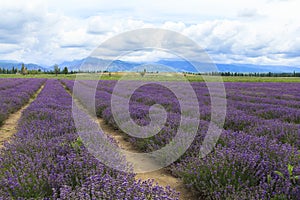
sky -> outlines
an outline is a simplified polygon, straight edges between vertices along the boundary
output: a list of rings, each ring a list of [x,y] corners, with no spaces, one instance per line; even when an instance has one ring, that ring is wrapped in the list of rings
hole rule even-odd
[[[130,0],[126,1],[116,0],[48,0],[12,0],[8,1],[0,0],[0,60],[15,60],[27,63],[35,63],[48,66],[65,61],[87,57],[103,42],[123,32],[143,28],[161,28],[175,31],[191,39],[204,49],[215,63],[235,63],[281,65],[300,66],[300,0],[226,0],[212,0],[208,1],[200,0],[186,0],[182,1],[168,0]],[[161,59],[167,56],[163,53],[153,52],[141,52],[128,57],[129,61],[142,60]]]

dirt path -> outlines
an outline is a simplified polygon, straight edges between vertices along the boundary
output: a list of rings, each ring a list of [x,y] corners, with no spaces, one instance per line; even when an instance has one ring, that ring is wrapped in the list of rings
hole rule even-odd
[[[198,199],[191,191],[186,188],[181,180],[173,176],[165,169],[161,169],[156,171],[144,173],[137,173],[136,176],[137,179],[145,180],[152,179],[161,186],[169,186],[176,189],[176,191],[180,192],[180,200],[194,200]],[[124,134],[120,131],[114,129],[110,126],[106,124],[102,118],[94,118],[93,120],[97,120],[103,131],[108,135],[112,137],[116,140],[118,144],[121,149],[135,153],[139,153],[130,142],[126,141]],[[153,168],[154,165],[156,165],[154,161],[150,158],[144,158],[142,163],[139,161],[142,159],[136,159],[136,157],[131,154],[126,154],[125,152],[126,160],[130,163],[132,163],[135,170],[135,172],[137,168],[147,169],[148,167]],[[73,96],[73,100],[80,109],[85,112],[88,113],[86,109],[78,100],[78,99]],[[62,84],[68,93],[72,96],[71,92],[68,90],[64,84]]]
[[[5,120],[3,124],[0,128],[0,148],[2,148],[5,141],[9,140],[9,138],[17,132],[17,130],[18,120],[19,120],[21,116],[23,111],[36,99],[37,95],[41,92],[44,87],[44,83],[35,94],[30,98],[28,103],[26,104],[20,109],[16,112],[9,115],[9,118]]]
[[[171,186],[171,188],[175,188],[177,190],[176,191],[180,192],[180,199],[185,200],[194,200],[198,198],[191,192],[191,191],[186,188],[185,188],[183,183],[180,179],[176,178],[169,173],[166,169],[162,169],[151,172],[143,173],[137,173],[136,178],[139,179],[143,180],[154,179],[154,182],[156,182],[160,185],[163,186]],[[98,121],[100,125],[102,130],[108,135],[112,136],[117,142],[120,148],[124,149],[124,150],[136,153],[140,153],[139,151],[135,149],[133,145],[130,142],[126,141],[126,138],[123,133],[119,131],[114,129],[110,126],[105,123],[103,119],[99,118],[98,117]],[[137,160],[136,157],[132,156],[132,154],[128,154],[128,155],[125,153],[126,158],[128,162],[133,163],[134,169],[141,168],[146,168],[150,166],[150,167],[156,164],[154,163],[152,159],[148,158],[143,158],[143,163],[140,162],[140,159]]]

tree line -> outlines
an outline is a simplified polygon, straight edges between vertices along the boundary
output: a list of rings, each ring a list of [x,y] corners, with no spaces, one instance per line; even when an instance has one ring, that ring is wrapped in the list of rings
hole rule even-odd
[[[236,76],[259,77],[300,77],[300,72],[295,72],[295,71],[291,73],[272,73],[274,72],[261,73],[257,72],[253,73],[249,73],[231,72],[216,72],[198,73],[185,73],[188,74],[204,75],[217,76]]]
[[[21,69],[17,69],[19,68],[13,66],[11,69],[6,69],[3,67],[2,69],[0,66],[0,74],[20,74],[24,75],[31,74],[57,74],[55,75],[62,74],[70,74],[77,73],[74,71],[69,71],[68,67],[65,67],[61,70],[57,64],[55,66],[54,64],[53,70],[42,71],[41,69],[36,69],[38,70],[33,69],[31,70],[27,69],[27,68],[23,63],[21,66]]]
[[[41,69],[35,70],[29,70],[23,63],[20,70],[16,67],[13,66],[11,69],[0,68],[0,74],[24,74],[22,75],[31,74],[55,74],[56,76],[59,74],[66,74],[64,75],[77,73],[79,72],[82,73],[91,73],[102,72],[100,71],[69,71],[68,67],[64,67],[61,69],[56,63],[53,67],[53,70],[43,71]],[[295,72],[291,73],[271,73],[273,72],[261,73],[257,72],[251,73],[231,72],[212,72],[200,73],[184,72],[184,74],[204,75],[217,76],[235,76],[266,77],[300,77],[300,72],[293,71]],[[143,77],[146,72],[146,70],[140,73]],[[105,72],[109,72],[107,71],[102,71]]]

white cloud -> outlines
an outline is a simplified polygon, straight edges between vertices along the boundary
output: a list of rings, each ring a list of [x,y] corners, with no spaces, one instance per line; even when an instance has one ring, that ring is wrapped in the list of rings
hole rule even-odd
[[[158,61],[162,59],[172,59],[176,58],[179,59],[178,57],[170,53],[162,51],[155,50],[153,51],[144,51],[134,52],[129,54],[125,56],[122,56],[121,59],[126,61],[135,62],[138,60],[139,60],[142,62],[153,62]]]
[[[298,10],[300,6],[299,1],[262,0],[244,1],[233,0],[227,1],[216,0],[206,1],[190,0],[175,2],[170,0],[162,1],[155,0],[149,1],[134,0],[130,1],[81,0],[69,1],[58,1],[33,0],[29,1],[0,1],[0,8],[0,59],[14,59],[26,62],[34,62],[48,65],[66,60],[77,59],[87,56],[102,42],[119,33],[139,28],[154,27],[172,30],[179,32],[195,41],[208,52],[215,62],[237,62],[267,64],[300,64],[299,48],[300,44],[300,16]],[[138,55],[145,60],[153,59],[163,56],[157,53],[158,52],[133,55],[130,59],[138,59]]]

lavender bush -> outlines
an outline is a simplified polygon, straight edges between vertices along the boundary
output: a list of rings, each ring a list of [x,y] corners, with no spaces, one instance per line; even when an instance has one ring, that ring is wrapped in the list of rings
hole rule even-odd
[[[204,83],[191,83],[198,97],[198,103],[200,114],[200,122],[197,136],[187,152],[175,163],[169,168],[175,176],[181,177],[188,186],[199,192],[199,196],[208,199],[297,199],[300,195],[299,177],[300,171],[300,131],[299,127],[300,107],[300,84],[294,83],[225,83],[228,102],[227,114],[223,132],[214,151],[203,159],[199,159],[199,151],[211,117],[210,98],[208,90]],[[185,116],[185,112],[192,112],[191,110],[179,112],[177,101],[169,91],[153,84],[140,88],[130,97],[122,93],[113,93],[113,89],[117,82],[113,81],[100,81],[96,91],[96,107],[97,115],[102,118],[113,127],[118,128],[111,112],[111,101],[112,95],[116,95],[120,98],[130,98],[130,106],[131,117],[138,125],[147,125],[149,121],[149,107],[156,103],[164,106],[168,113],[168,118],[164,127],[157,135],[144,139],[127,136],[131,143],[142,151],[148,152],[159,149],[170,142],[176,133],[179,119]],[[82,81],[82,88],[89,88],[94,82]],[[71,91],[74,81],[63,81]],[[88,106],[88,101],[84,99],[84,95],[80,99]],[[195,108],[195,104],[191,104],[191,108]]]
[[[14,112],[18,110],[25,104],[29,101],[29,100],[41,86],[45,81],[45,79],[0,79],[0,97],[1,95],[0,102],[0,126],[1,126],[3,122],[9,115],[9,114]]]
[[[126,173],[111,169],[107,167],[88,153],[76,132],[74,121],[72,119],[72,98],[57,80],[48,80],[44,88],[37,98],[24,112],[19,124],[19,130],[10,143],[6,143],[4,148],[1,149],[0,168],[0,198],[3,199],[178,199],[178,194],[173,190],[169,188],[164,188],[154,184],[150,181],[143,182],[135,180],[135,175],[132,173]]]

